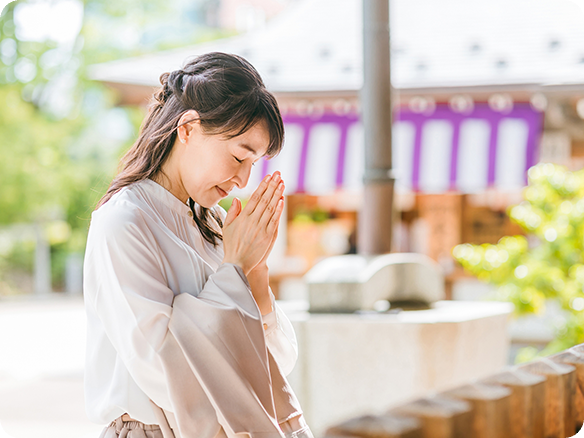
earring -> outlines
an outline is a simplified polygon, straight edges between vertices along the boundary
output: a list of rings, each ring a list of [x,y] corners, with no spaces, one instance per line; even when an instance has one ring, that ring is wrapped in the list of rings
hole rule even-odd
[[[186,140],[183,138],[180,139],[181,143],[186,143]]]

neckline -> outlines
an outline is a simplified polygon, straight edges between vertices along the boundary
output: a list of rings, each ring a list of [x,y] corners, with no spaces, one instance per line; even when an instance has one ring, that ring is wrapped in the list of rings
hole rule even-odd
[[[184,203],[164,187],[158,183],[150,179],[147,179],[137,182],[149,191],[152,195],[162,202],[168,207],[177,213],[184,216],[191,216],[192,214],[190,207],[185,203]]]

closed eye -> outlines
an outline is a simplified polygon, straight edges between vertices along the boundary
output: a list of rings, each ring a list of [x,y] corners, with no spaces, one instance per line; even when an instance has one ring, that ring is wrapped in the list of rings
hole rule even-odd
[[[234,156],[233,156],[236,161],[241,164],[241,162],[242,164],[244,160],[241,160]],[[252,162],[252,166],[255,166],[255,162]]]

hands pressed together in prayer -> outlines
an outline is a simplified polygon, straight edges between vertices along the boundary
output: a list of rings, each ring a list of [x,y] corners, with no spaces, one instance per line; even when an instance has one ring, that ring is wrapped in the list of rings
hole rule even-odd
[[[240,200],[236,198],[228,211],[223,227],[224,263],[232,263],[241,267],[251,285],[252,293],[262,314],[268,314],[272,309],[268,286],[268,270],[266,262],[277,238],[278,227],[284,204],[283,192],[285,187],[279,172],[276,172],[272,175],[267,175],[254,192],[243,210]]]

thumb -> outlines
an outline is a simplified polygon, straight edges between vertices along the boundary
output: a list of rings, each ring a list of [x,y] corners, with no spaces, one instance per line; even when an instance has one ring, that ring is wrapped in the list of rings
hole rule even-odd
[[[227,226],[231,224],[239,214],[241,211],[241,202],[238,198],[234,198],[234,199],[228,211],[225,219],[224,226]]]

